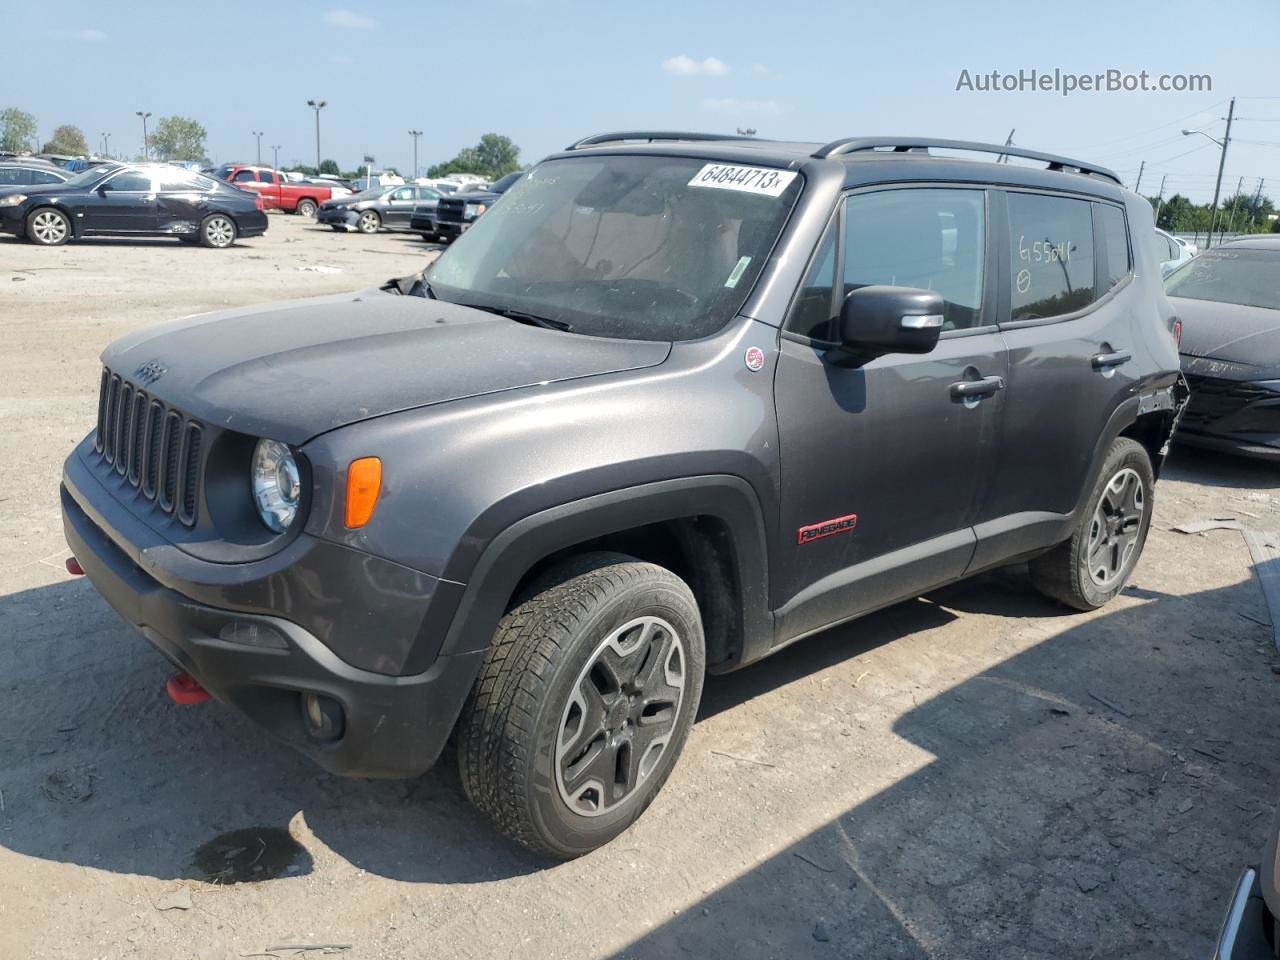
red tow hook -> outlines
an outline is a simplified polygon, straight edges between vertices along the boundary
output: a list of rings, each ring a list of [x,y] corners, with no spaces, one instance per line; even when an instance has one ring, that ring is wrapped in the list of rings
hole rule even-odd
[[[75,576],[84,576],[84,571],[76,558],[72,556],[65,559],[65,567],[68,573]]]
[[[166,683],[166,692],[173,702],[180,705],[194,705],[210,699],[210,695],[193,676],[183,670],[169,677]]]

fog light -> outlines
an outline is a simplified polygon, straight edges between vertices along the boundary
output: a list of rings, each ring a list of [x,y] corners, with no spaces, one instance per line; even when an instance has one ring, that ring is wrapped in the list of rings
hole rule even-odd
[[[345,723],[343,709],[337,701],[329,697],[313,693],[304,693],[301,699],[303,718],[309,734],[316,739],[325,740],[336,740],[343,735]]]

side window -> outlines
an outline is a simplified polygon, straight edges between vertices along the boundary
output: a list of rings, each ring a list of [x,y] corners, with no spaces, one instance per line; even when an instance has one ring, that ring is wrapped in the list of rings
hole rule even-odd
[[[1106,258],[1102,262],[1102,287],[1099,291],[1099,295],[1106,293],[1129,275],[1131,267],[1128,233],[1125,214],[1122,208],[1110,204],[1094,203],[1094,214],[1097,219]]]
[[[1080,310],[1095,300],[1095,265],[1091,205],[1088,201],[1024,193],[1009,193],[1007,197],[1010,238],[1011,317],[1014,321],[1054,317]]]
[[[402,201],[413,200],[415,197],[415,192],[413,188],[401,188],[394,192],[391,199],[398,201]]]
[[[60,183],[64,182],[62,178],[48,171],[36,170],[31,170],[29,182],[33,184],[43,184]]]
[[[0,185],[12,185],[29,182],[23,178],[24,171],[18,168],[5,168],[0,170]]]
[[[202,189],[201,185],[197,182],[197,178],[190,174],[184,174],[180,171],[172,174],[167,173],[162,176],[160,186],[160,192],[181,192],[188,193],[197,191]]]
[[[269,171],[259,171],[259,178],[261,182],[272,184],[276,183],[276,179],[275,174]]]
[[[255,181],[255,173],[250,170],[241,170],[236,173],[232,179],[232,183],[251,182]]]
[[[418,199],[423,200],[434,200],[439,198],[440,196],[439,192],[429,187],[420,187],[418,190]]]
[[[149,175],[142,173],[124,172],[104,182],[103,189],[115,192],[149,192],[151,188],[151,181]]]
[[[849,197],[845,211],[844,294],[867,285],[888,285],[936,291],[944,296],[944,329],[974,327],[981,313],[985,251],[985,193],[977,189],[926,188],[878,191]]]
[[[804,279],[786,327],[795,333],[815,339],[825,341],[834,339],[833,323],[833,290],[835,278],[837,229],[831,227]]]
[[[1179,258],[1181,254],[1180,252],[1181,248],[1174,240],[1167,240],[1168,252],[1169,250],[1168,259],[1175,260]]]

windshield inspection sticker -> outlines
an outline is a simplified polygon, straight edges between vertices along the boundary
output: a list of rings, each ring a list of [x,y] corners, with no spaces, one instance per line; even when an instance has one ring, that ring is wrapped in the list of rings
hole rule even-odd
[[[732,190],[774,197],[780,196],[796,177],[796,172],[765,168],[722,164],[706,164],[689,182],[688,186]]]
[[[748,256],[742,256],[739,260],[727,279],[724,285],[727,288],[734,288],[737,284],[746,270],[750,263],[752,258]]]

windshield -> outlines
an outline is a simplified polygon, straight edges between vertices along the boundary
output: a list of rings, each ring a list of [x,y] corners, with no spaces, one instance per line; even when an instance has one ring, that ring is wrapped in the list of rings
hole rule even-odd
[[[350,196],[344,197],[344,201],[352,202],[376,199],[389,192],[395,188],[388,186],[379,186],[363,190]]]
[[[99,165],[88,169],[69,179],[63,185],[69,187],[84,187],[93,184],[107,175],[121,168],[113,165]]]
[[[472,306],[518,311],[570,325],[575,333],[640,340],[688,340],[710,335],[724,325],[743,304],[794,205],[803,181],[796,172],[710,164],[694,158],[637,156],[564,158],[543,163],[518,181],[490,211],[475,222],[425,274],[435,296]]]
[[[1202,253],[1168,276],[1164,288],[1168,295],[1199,300],[1213,301],[1280,310],[1280,247],[1275,251],[1224,247]]]

